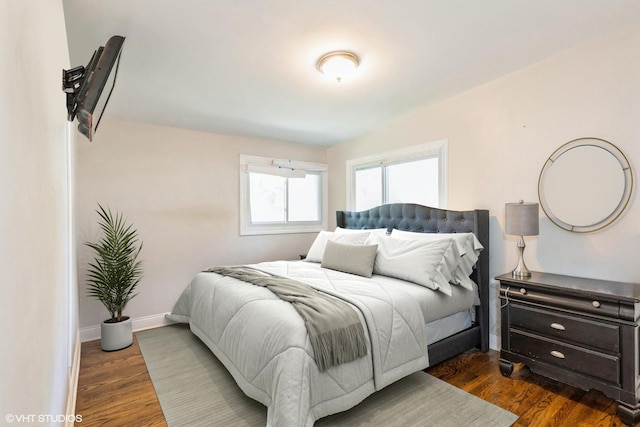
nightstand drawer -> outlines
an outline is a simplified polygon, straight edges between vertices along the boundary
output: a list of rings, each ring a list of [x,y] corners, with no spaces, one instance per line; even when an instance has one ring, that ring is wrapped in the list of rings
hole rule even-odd
[[[520,301],[541,306],[572,310],[584,313],[588,313],[600,316],[609,317],[616,321],[620,316],[620,304],[616,302],[608,301],[604,299],[585,295],[581,296],[567,294],[563,294],[550,290],[539,288],[529,284],[517,286],[516,284],[504,283],[501,287],[500,292],[501,298],[508,295],[508,300],[517,302]]]
[[[532,334],[523,331],[511,330],[510,334],[511,352],[533,359],[591,376],[615,384],[619,384],[620,361],[619,357],[604,354]]]
[[[509,306],[510,326],[557,338],[562,341],[569,341],[597,348],[614,353],[619,353],[619,325],[611,324],[554,312],[546,310],[528,307],[513,303]]]

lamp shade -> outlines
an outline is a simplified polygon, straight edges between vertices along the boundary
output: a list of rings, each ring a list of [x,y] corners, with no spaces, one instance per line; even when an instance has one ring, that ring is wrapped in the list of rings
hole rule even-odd
[[[516,203],[509,203],[505,204],[505,210],[506,234],[510,235],[527,236],[539,235],[539,207],[538,203],[526,203],[522,202]]]

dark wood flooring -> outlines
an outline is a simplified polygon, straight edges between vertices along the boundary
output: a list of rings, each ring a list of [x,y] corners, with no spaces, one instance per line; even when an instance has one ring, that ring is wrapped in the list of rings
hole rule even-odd
[[[585,391],[566,386],[532,373],[525,367],[517,365],[511,377],[507,379],[500,374],[498,366],[498,351],[485,352],[471,351],[428,369],[428,373],[498,406],[517,414],[520,418],[515,426],[559,426],[574,427],[619,426],[623,425],[615,415],[616,403],[597,391]],[[165,420],[135,337],[132,347],[116,352],[102,352],[99,341],[83,343],[82,348],[76,411],[76,415],[82,415],[81,427],[98,426],[166,426]]]
[[[508,378],[501,375],[498,368],[499,352],[491,350],[485,354],[478,351],[468,352],[428,369],[428,373],[515,414],[520,417],[514,426],[547,427],[555,426],[569,427],[624,426],[616,414],[617,403],[596,390],[585,391],[571,387],[533,373],[526,367],[516,364],[513,374]]]
[[[101,350],[100,340],[83,343],[81,349],[81,359],[76,402],[76,415],[82,415],[82,422],[75,425],[80,427],[107,426],[111,427],[130,426],[167,426],[163,414],[136,339],[134,333],[134,341],[132,346],[116,352],[105,352]]]

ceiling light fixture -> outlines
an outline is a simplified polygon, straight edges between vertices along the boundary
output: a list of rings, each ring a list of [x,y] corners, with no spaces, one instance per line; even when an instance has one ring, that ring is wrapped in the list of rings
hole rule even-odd
[[[325,74],[336,79],[338,82],[342,82],[342,78],[354,72],[359,64],[359,59],[355,54],[344,51],[335,51],[324,55],[317,61],[317,68]]]

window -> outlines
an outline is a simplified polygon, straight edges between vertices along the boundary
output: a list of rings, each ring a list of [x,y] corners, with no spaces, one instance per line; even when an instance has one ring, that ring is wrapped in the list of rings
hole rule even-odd
[[[321,185],[321,175],[317,172],[306,173],[304,177],[295,177],[291,178],[260,173],[249,172],[249,187],[250,195],[249,199],[251,224],[285,224],[297,222],[320,222],[321,218],[320,205]]]
[[[327,222],[326,206],[327,194],[327,167],[323,164],[253,156],[241,155],[240,160],[241,204],[241,218],[240,235],[316,232],[326,228]]]
[[[381,204],[392,203],[415,203],[433,207],[446,208],[447,200],[446,166],[447,162],[447,144],[445,140],[437,142],[353,160],[347,161],[347,209],[359,211],[366,210]]]

